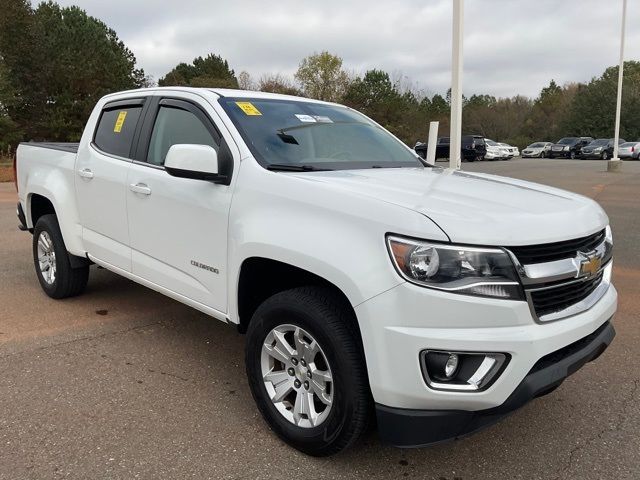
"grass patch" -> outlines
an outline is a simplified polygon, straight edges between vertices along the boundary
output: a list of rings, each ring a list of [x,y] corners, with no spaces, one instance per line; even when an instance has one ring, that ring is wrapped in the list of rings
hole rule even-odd
[[[13,169],[11,165],[7,165],[7,166],[0,165],[0,182],[13,182]]]

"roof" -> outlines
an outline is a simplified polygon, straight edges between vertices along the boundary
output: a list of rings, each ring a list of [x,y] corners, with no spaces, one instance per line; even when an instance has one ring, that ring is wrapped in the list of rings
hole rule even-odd
[[[203,88],[179,86],[170,86],[166,87],[150,87],[118,92],[107,95],[107,97],[114,95],[120,95],[126,93],[154,92],[166,90],[175,91],[179,91],[197,93],[211,92],[222,97],[246,98],[265,99],[276,99],[302,101],[314,103],[337,105],[337,104],[309,98],[265,92],[249,90],[214,88]]]

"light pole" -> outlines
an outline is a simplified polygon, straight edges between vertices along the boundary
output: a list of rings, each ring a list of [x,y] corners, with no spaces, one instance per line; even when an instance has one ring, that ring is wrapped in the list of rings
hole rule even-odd
[[[450,129],[450,151],[449,156],[451,169],[460,169],[461,164],[462,106],[462,81],[463,59],[463,34],[464,0],[453,0],[453,19],[452,52],[452,71]]]
[[[619,158],[618,159],[620,122],[622,95],[623,79],[624,57],[626,21],[627,0],[622,0],[623,5],[622,14],[620,53],[618,78],[617,97],[615,125],[614,140],[614,148],[613,155],[607,166],[607,171],[614,171],[620,169],[621,162]]]

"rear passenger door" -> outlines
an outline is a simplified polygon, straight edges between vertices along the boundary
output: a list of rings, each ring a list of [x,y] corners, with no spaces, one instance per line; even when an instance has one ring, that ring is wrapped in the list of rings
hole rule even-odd
[[[231,202],[231,186],[206,181],[173,177],[165,171],[164,164],[168,149],[175,144],[209,145],[217,150],[220,171],[230,179],[233,173],[233,157],[218,127],[222,123],[214,122],[215,112],[198,97],[185,93],[173,98],[155,97],[142,132],[138,152],[129,172],[127,198],[130,239],[132,250],[132,270],[134,274],[179,296],[181,300],[188,299],[193,302],[225,313],[227,308],[227,285],[226,281],[228,216]]]
[[[90,145],[79,152],[76,160],[75,185],[84,246],[88,253],[97,259],[128,272],[132,270],[126,207],[126,179],[145,110],[146,98],[132,98],[104,104]]]

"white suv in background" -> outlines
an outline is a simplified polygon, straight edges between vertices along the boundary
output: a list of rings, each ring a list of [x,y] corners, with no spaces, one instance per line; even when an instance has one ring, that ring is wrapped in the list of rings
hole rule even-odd
[[[486,147],[487,151],[485,155],[485,160],[507,160],[511,157],[508,149],[501,144],[489,139],[485,139]]]
[[[504,147],[507,151],[509,155],[510,159],[511,158],[521,155],[520,154],[518,147],[515,147],[505,143],[499,143],[500,146]]]

